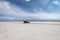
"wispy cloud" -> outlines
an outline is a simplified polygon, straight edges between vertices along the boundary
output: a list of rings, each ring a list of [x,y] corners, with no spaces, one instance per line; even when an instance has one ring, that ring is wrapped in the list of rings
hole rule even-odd
[[[0,3],[0,8],[9,9],[9,3],[4,1],[3,3],[3,1],[1,2]]]
[[[24,0],[28,2],[31,0]]]
[[[0,16],[0,20],[16,20],[14,18],[6,16]]]
[[[52,4],[59,5],[60,5],[60,2],[57,0],[56,0],[52,2],[54,3]]]

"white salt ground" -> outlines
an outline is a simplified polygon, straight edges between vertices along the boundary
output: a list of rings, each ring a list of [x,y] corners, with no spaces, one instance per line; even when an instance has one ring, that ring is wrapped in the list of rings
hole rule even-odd
[[[52,23],[53,24],[49,23],[48,25],[48,23],[44,24],[46,23],[38,23],[34,24],[36,23],[26,24],[18,22],[0,22],[0,40],[60,40],[60,23],[54,23],[56,24]]]

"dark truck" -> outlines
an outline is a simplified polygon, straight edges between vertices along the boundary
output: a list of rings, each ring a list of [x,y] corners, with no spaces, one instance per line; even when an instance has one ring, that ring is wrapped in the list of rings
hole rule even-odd
[[[26,20],[22,22],[26,23],[30,23],[30,21],[28,20]]]

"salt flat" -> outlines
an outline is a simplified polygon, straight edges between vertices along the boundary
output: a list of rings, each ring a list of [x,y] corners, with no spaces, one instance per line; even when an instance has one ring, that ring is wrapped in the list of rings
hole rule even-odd
[[[45,22],[41,23],[43,22],[39,23],[34,23],[26,24],[18,22],[0,22],[0,40],[60,40],[60,23],[57,22],[53,23],[54,22],[46,23],[47,22],[43,23]]]

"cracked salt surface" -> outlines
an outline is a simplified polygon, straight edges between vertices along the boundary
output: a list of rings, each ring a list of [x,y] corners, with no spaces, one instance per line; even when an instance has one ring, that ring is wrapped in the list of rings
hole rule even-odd
[[[20,23],[16,22],[18,23],[12,22],[0,22],[0,40],[60,40],[60,25],[56,25],[46,24],[40,24],[42,23],[38,24],[33,24],[35,23],[31,24],[26,24]]]

